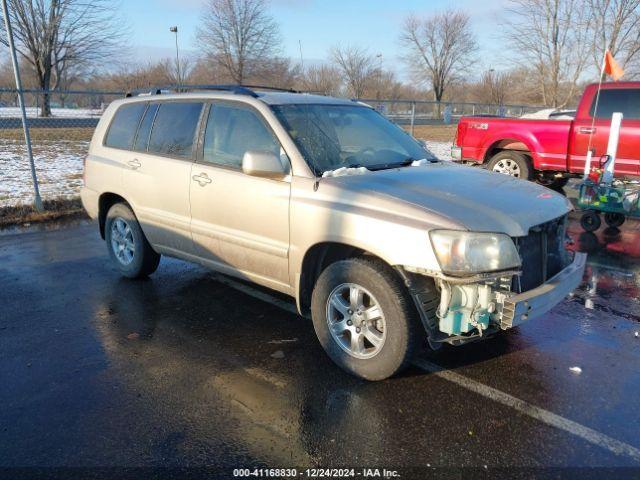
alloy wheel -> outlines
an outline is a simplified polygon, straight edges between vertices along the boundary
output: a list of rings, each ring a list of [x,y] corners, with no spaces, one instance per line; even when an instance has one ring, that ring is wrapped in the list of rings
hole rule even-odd
[[[112,250],[119,262],[125,265],[129,265],[134,259],[136,248],[132,229],[126,220],[120,217],[116,217],[111,224],[111,246]]]
[[[360,285],[352,283],[346,283],[338,286],[332,291],[327,300],[326,313],[327,324],[332,337],[342,350],[354,357],[360,359],[372,358],[380,352],[386,340],[386,324],[383,312],[377,300],[370,292]]]

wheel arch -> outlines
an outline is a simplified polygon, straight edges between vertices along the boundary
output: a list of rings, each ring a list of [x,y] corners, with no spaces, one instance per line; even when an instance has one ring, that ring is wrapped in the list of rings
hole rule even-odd
[[[501,152],[506,150],[517,151],[532,156],[532,152],[529,146],[523,140],[512,138],[508,138],[493,142],[486,150],[483,159],[483,163],[487,163],[492,157]]]
[[[377,258],[379,257],[358,247],[344,243],[331,241],[324,241],[313,245],[306,251],[302,260],[299,284],[297,290],[298,307],[301,314],[306,315],[310,314],[311,300],[311,296],[316,282],[322,272],[326,268],[337,261],[367,255]]]

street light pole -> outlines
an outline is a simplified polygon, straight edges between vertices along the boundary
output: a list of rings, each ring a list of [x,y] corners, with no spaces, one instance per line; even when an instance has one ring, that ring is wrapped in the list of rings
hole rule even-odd
[[[10,50],[15,79],[22,119],[25,141],[27,149],[27,153],[29,160],[35,195],[34,204],[36,211],[40,212],[44,210],[40,193],[33,156],[30,134],[27,119],[22,86],[13,35],[7,4],[7,0],[2,0],[2,5],[8,44]]]
[[[170,32],[175,33],[176,55],[176,63],[178,82],[178,86],[181,87],[182,85],[181,72],[179,55],[178,32],[178,27],[176,26],[172,26],[174,27],[170,27]]]
[[[382,84],[381,86],[382,78],[382,57],[383,57],[382,53],[379,53],[375,56],[378,60],[378,70],[377,74],[378,80],[377,93],[376,91],[377,97],[378,101],[379,100],[381,96],[381,92]]]

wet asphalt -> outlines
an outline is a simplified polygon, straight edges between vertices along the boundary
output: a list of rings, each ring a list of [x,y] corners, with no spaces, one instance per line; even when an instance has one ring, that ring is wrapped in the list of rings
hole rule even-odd
[[[567,476],[584,478],[587,467],[605,467],[593,478],[640,478],[640,462],[640,408],[640,236],[640,223],[629,222],[621,229],[585,234],[575,222],[570,226],[576,249],[590,252],[584,283],[576,293],[546,315],[487,341],[422,356],[426,361],[490,389],[479,391],[416,366],[398,377],[372,384],[343,373],[326,357],[316,339],[310,321],[280,307],[292,304],[286,297],[257,287],[256,291],[274,298],[270,303],[238,290],[203,268],[163,257],[159,270],[148,280],[132,281],[121,278],[110,264],[95,224],[81,220],[65,225],[0,234],[0,477],[15,477],[26,472],[7,467],[209,467],[209,477],[231,477],[234,467],[356,467],[405,468],[404,477],[425,478],[425,468],[471,467],[491,472],[501,468],[578,467],[584,470],[557,470]],[[528,412],[531,404],[570,422],[568,428],[558,428]],[[520,409],[490,398],[491,388],[527,403]],[[633,449],[618,450],[599,438],[585,438],[580,426]],[[546,471],[532,470],[534,477]]]

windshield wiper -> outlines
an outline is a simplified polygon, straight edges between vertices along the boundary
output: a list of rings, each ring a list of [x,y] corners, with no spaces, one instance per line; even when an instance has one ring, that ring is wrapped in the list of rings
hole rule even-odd
[[[380,170],[396,168],[408,166],[412,164],[416,160],[410,157],[401,161],[374,165],[367,166],[368,169],[373,170]]]

